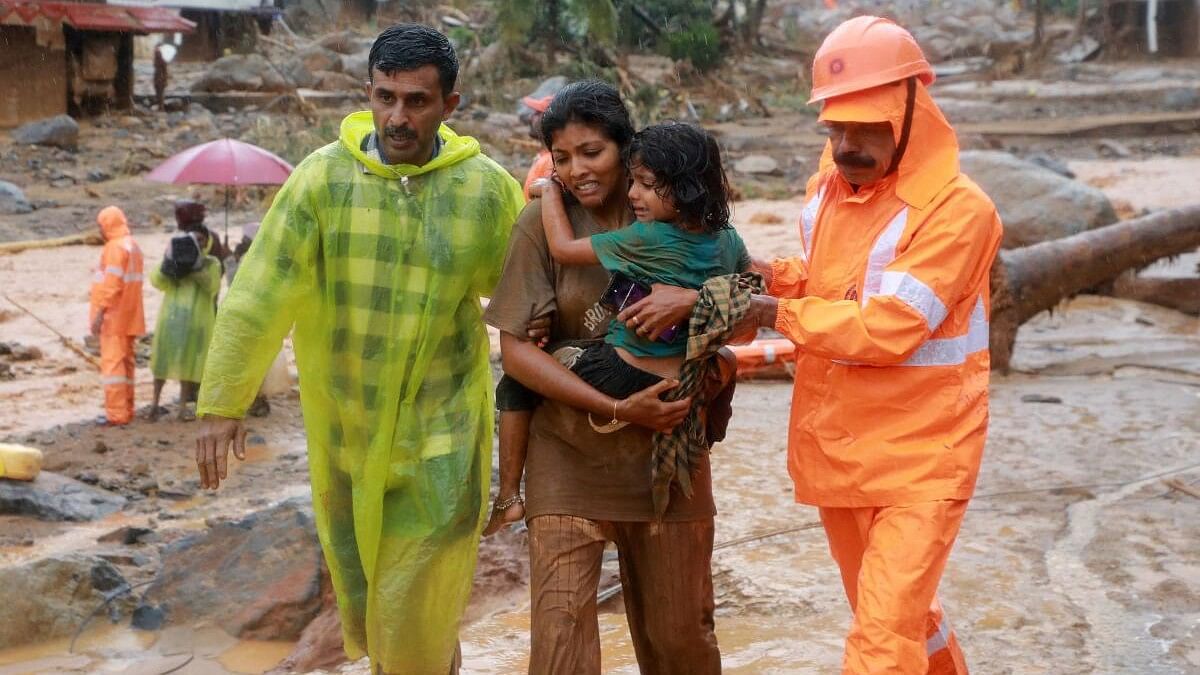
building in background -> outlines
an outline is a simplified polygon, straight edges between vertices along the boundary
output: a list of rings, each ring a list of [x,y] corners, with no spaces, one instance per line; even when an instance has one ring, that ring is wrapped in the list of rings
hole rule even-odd
[[[183,61],[204,62],[216,60],[226,53],[249,53],[257,50],[257,40],[259,33],[270,34],[272,19],[283,11],[276,8],[273,0],[109,0],[109,4],[131,7],[152,8],[162,8],[179,11],[180,16],[196,24],[195,30],[183,36],[177,44],[179,48],[177,59]]]
[[[9,127],[60,114],[90,114],[107,108],[126,109],[132,107],[133,83],[133,36],[154,33],[191,33],[195,26],[174,10],[154,7],[127,7],[85,2],[43,2],[39,0],[0,0],[0,127]]]

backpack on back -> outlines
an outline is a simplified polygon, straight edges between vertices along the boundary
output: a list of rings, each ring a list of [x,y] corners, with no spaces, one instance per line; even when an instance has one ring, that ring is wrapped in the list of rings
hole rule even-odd
[[[196,238],[191,233],[181,233],[172,237],[168,245],[166,253],[160,268],[163,274],[169,278],[180,279],[197,270],[202,266],[203,258]]]

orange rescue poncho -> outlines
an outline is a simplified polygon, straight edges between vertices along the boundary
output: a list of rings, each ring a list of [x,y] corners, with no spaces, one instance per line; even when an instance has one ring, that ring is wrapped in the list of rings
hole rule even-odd
[[[992,201],[959,170],[956,134],[918,81],[909,143],[896,172],[857,191],[839,174],[827,145],[818,173],[809,180],[801,225],[803,256],[774,261],[770,293],[780,299],[776,329],[797,344],[795,383],[789,434],[789,467],[798,501],[828,507],[870,507],[967,498],[973,493],[987,432],[989,270],[1000,243],[1001,225]],[[906,83],[898,82],[833,98],[826,102],[821,120],[847,122],[890,122],[898,140],[905,112]]]

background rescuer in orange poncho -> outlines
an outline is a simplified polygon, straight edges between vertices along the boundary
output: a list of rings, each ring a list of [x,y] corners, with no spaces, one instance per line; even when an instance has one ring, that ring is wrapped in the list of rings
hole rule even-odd
[[[97,221],[105,242],[98,267],[94,272],[90,295],[90,319],[91,333],[99,338],[101,357],[101,380],[104,387],[106,415],[101,421],[108,424],[121,425],[131,422],[134,411],[135,339],[145,333],[142,292],[143,280],[143,257],[139,247],[131,236],[124,213],[114,205],[99,211]]]
[[[936,590],[977,478],[988,420],[989,270],[1001,241],[1001,225],[992,201],[959,170],[956,135],[925,89],[935,76],[910,33],[886,19],[858,16],[833,30],[818,52],[813,66],[813,101],[823,101],[821,118],[831,134],[817,174],[809,180],[801,224],[802,256],[757,265],[768,278],[770,296],[755,296],[752,313],[757,324],[774,328],[797,344],[794,396],[789,426],[789,468],[799,502],[817,505],[854,614],[842,665],[846,673],[966,673],[962,653],[936,598]]]

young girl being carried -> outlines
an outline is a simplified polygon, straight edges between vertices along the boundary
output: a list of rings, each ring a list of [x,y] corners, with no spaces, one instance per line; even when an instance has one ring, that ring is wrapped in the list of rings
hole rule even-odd
[[[632,180],[628,195],[636,221],[627,227],[576,240],[556,181],[542,182],[542,220],[552,257],[562,265],[601,265],[614,276],[604,300],[616,312],[637,300],[654,283],[699,290],[708,279],[749,271],[751,263],[745,244],[729,222],[729,189],[717,144],[711,135],[693,124],[669,122],[648,127],[634,136],[627,159]],[[646,388],[677,378],[687,350],[687,326],[669,330],[652,342],[614,318],[603,343],[551,348],[558,360],[595,388],[618,401]],[[519,486],[524,468],[529,427],[538,396],[507,375],[497,387],[500,431],[500,489],[484,534],[489,535],[525,515]],[[625,426],[614,409],[613,420],[592,426],[599,433],[610,433]],[[722,379],[732,378],[733,367],[721,367]]]

